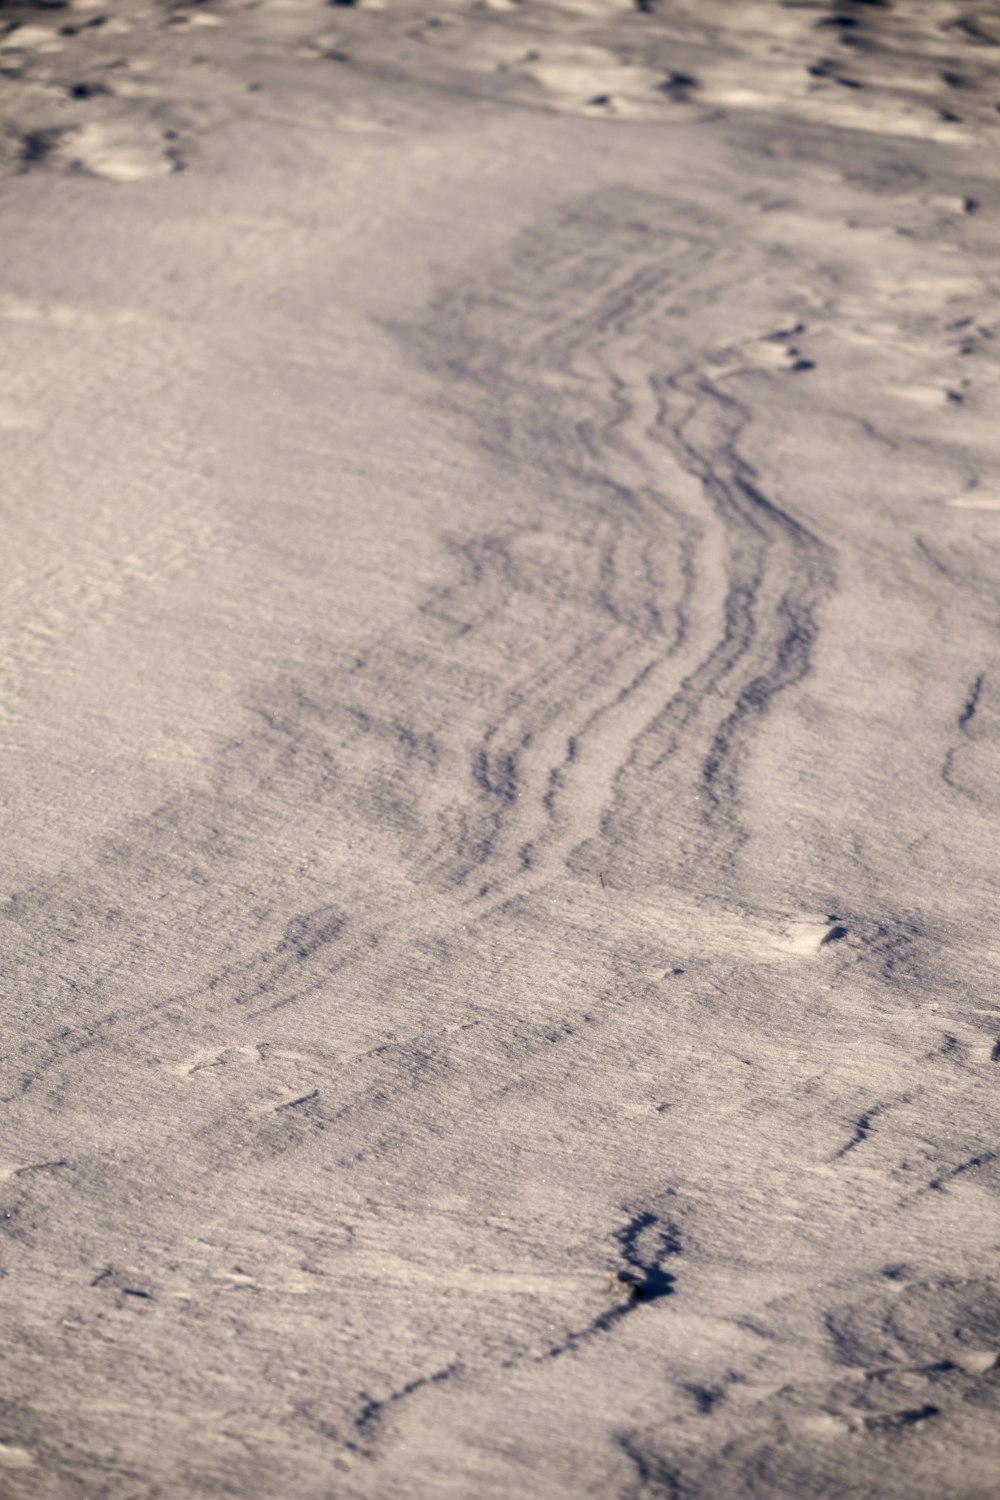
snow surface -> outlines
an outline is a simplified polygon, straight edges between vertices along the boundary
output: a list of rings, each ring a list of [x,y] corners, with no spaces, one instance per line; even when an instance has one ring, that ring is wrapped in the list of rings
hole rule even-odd
[[[1000,1014],[998,1008],[1000,485],[1000,9],[981,0],[653,0],[118,3],[52,1],[0,7],[2,586],[0,704],[4,807],[0,1160],[0,1493],[4,1500],[499,1500],[988,1499],[1000,1491]]]

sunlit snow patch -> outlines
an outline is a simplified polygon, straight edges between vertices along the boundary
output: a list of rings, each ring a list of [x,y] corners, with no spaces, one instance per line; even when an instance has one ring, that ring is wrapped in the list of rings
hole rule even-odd
[[[795,955],[808,956],[815,955],[824,947],[841,939],[847,935],[847,928],[834,916],[822,916],[810,914],[796,919],[786,928],[784,934],[775,939],[775,946],[781,951]]]
[[[601,105],[617,113],[657,115],[662,108],[662,98],[657,92],[663,76],[648,68],[623,62],[611,52],[599,47],[581,45],[577,46],[547,48],[535,55],[530,53],[522,62],[522,70],[548,92],[552,104],[560,110],[577,111]]]
[[[94,123],[86,126],[66,141],[59,153],[68,164],[98,177],[117,182],[132,182],[169,174],[176,169],[177,163],[165,149],[162,133],[154,128],[134,124],[113,126]]]
[[[26,1468],[34,1465],[34,1460],[31,1454],[25,1449],[15,1444],[0,1442],[0,1467],[13,1468]]]
[[[55,53],[63,50],[64,42],[53,30],[47,27],[29,24],[15,26],[0,38],[0,50],[9,51],[35,51],[47,53]]]

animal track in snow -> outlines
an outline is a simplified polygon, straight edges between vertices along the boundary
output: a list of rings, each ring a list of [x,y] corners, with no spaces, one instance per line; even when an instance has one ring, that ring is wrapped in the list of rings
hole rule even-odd
[[[890,1279],[890,1286],[867,1297],[857,1296],[847,1306],[827,1316],[826,1325],[840,1362],[867,1370],[875,1380],[910,1371],[940,1373],[945,1365],[979,1376],[995,1368],[1000,1350],[1000,1292],[993,1280],[943,1276],[938,1279],[908,1282],[904,1271]]]

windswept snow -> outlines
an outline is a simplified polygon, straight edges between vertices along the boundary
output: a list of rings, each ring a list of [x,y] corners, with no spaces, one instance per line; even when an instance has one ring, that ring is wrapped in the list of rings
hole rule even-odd
[[[3,748],[0,1494],[4,1500],[580,1500],[988,1500],[1000,1487],[1000,1021],[996,924],[1000,838],[1000,313],[998,307],[1000,18],[976,0],[566,0],[69,2],[0,7],[1,439],[0,742]]]

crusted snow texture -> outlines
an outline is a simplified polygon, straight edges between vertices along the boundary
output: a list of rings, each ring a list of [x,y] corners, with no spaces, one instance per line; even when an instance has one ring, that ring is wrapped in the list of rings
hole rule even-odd
[[[1000,19],[976,0],[655,0],[116,3],[0,7],[0,161],[3,502],[0,699],[5,824],[0,849],[0,1492],[5,1500],[806,1500],[988,1500],[1000,1482],[1000,1015],[997,1008],[1000,817],[1000,444],[998,263]]]

